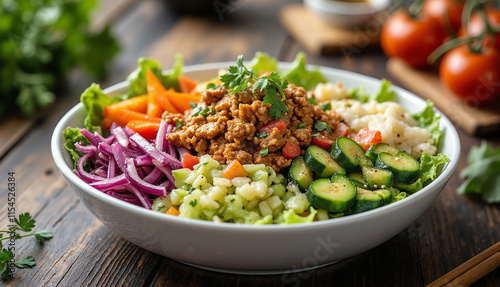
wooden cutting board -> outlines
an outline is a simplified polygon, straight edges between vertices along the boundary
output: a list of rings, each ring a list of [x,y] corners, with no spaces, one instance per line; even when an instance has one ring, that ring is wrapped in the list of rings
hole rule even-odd
[[[379,42],[379,23],[373,22],[366,31],[360,28],[346,29],[337,27],[325,21],[301,4],[292,4],[282,8],[279,15],[282,24],[288,32],[310,52],[319,55],[323,54],[338,53],[340,52],[349,55],[357,54],[364,49],[377,47]]]
[[[443,112],[450,120],[467,132],[473,135],[485,135],[500,132],[500,99],[489,105],[482,107],[471,106],[466,104],[440,83],[437,73],[434,71],[423,71],[412,68],[399,59],[389,59],[387,66],[389,73],[397,79],[411,91],[423,98],[432,100],[437,108]]]

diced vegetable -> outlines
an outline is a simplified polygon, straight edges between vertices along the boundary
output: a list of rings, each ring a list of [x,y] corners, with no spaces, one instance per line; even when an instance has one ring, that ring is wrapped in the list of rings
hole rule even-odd
[[[152,99],[166,111],[173,113],[180,113],[172,104],[168,98],[165,94],[167,90],[161,82],[155,75],[152,71],[148,70],[146,76],[147,90],[148,96]]]
[[[149,139],[153,139],[157,137],[156,136],[160,127],[160,123],[156,121],[133,120],[132,120],[128,122],[126,126],[130,128],[132,130],[138,133],[145,138]]]
[[[335,141],[323,135],[319,134],[318,135],[311,138],[311,144],[318,146],[326,150],[329,150],[333,144],[334,142]]]
[[[379,143],[375,145],[372,145],[366,152],[366,156],[371,160],[374,162],[376,161],[377,157],[381,152],[385,152],[390,154],[395,155],[399,152],[399,149],[386,143]]]
[[[111,124],[114,123],[120,126],[126,126],[130,121],[135,120],[155,122],[160,123],[162,118],[151,117],[144,113],[134,111],[126,109],[122,110],[114,110],[116,109],[106,110],[105,108],[104,114],[105,118],[103,121],[103,127],[107,129],[111,129]]]
[[[340,122],[335,128],[333,131],[333,138],[336,139],[340,137],[348,137],[350,133],[350,129],[348,125],[342,122]]]
[[[298,156],[300,155],[301,151],[300,147],[298,144],[291,142],[287,142],[284,147],[282,151],[283,156],[288,159],[293,159]]]
[[[147,95],[142,95],[125,100],[117,102],[113,104],[109,105],[104,108],[103,115],[105,117],[110,113],[115,113],[119,112],[123,110],[128,110],[137,112],[142,113],[147,113],[148,97]]]
[[[368,161],[365,155],[365,150],[357,143],[353,140],[349,138],[345,137],[341,137],[337,139],[332,147],[330,152],[334,160],[338,163],[344,168],[349,171],[353,171],[357,168],[359,164]]]
[[[259,128],[258,130],[260,133],[264,132],[271,133],[274,128],[276,128],[281,131],[282,130],[286,129],[286,125],[282,119],[277,119]]]
[[[178,79],[180,91],[183,93],[191,93],[192,90],[197,86],[199,82],[197,80],[183,76],[179,76]]]
[[[182,93],[174,91],[175,90],[170,89],[165,92],[160,96],[165,97],[168,99],[168,100],[174,107],[179,113],[184,113],[184,111],[191,109],[191,103],[197,103],[201,100],[201,95],[199,94]]]
[[[353,182],[344,175],[338,174],[332,175],[332,180],[324,178],[319,179],[313,182],[309,187],[307,193],[307,197],[312,206],[326,210],[329,212],[341,212],[347,210],[355,203],[356,197],[356,191],[357,189]]]
[[[347,172],[336,162],[335,162],[329,152],[322,148],[314,145],[312,145],[307,148],[305,155],[305,162],[308,167],[315,172],[318,176],[323,177],[330,177],[335,173],[339,173],[344,174]]]
[[[249,174],[241,164],[238,160],[233,160],[233,161],[229,163],[223,171],[223,175],[228,179],[232,179],[236,177],[245,177]]]
[[[376,130],[371,130],[364,128],[360,130],[359,130],[354,139],[365,151],[369,149],[372,146],[382,142],[382,137],[380,131]]]
[[[377,208],[381,206],[382,206],[383,202],[382,198],[376,193],[370,190],[363,189],[358,187],[356,197],[356,201],[352,209],[353,213],[358,213],[363,212]]]
[[[393,175],[391,171],[379,168],[373,167],[364,166],[362,169],[363,177],[369,189],[387,188],[393,186]]]
[[[170,215],[177,216],[180,214],[179,210],[173,206],[172,206],[170,207],[169,207],[165,213],[166,214]]]
[[[313,180],[313,173],[311,169],[306,165],[303,156],[298,156],[293,160],[291,165],[289,171],[288,177],[290,181],[295,183],[303,191],[307,190],[307,189]]]
[[[391,171],[394,175],[394,180],[398,182],[406,183],[410,183],[418,177],[419,169],[419,163],[405,151],[400,151],[394,156],[388,153],[383,152],[379,154],[376,163],[378,167]]]
[[[188,168],[192,170],[193,170],[193,167],[200,162],[198,157],[192,155],[188,153],[185,153],[183,156],[183,161],[182,159],[183,167],[184,168]]]

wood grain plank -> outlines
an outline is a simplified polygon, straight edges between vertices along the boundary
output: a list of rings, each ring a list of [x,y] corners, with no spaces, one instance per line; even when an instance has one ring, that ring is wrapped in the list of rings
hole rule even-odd
[[[15,143],[35,124],[36,120],[34,119],[29,119],[23,118],[13,117],[1,121],[0,128],[0,158],[2,158]]]

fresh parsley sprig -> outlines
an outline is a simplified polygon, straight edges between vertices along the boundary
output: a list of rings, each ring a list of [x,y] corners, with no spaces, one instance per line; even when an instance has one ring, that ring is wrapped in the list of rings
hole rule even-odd
[[[14,218],[15,225],[9,227],[8,230],[0,230],[0,271],[3,271],[1,276],[4,281],[14,276],[10,267],[10,263],[12,263],[19,268],[24,268],[36,266],[35,258],[32,256],[27,256],[17,261],[11,262],[14,258],[14,254],[10,245],[6,248],[3,248],[2,241],[9,239],[11,243],[13,241],[18,240],[24,237],[34,236],[38,242],[43,242],[53,237],[53,234],[47,230],[39,230],[33,231],[36,222],[27,211],[26,213],[20,214],[18,218]],[[28,234],[20,234],[19,231],[25,232]],[[4,238],[4,232],[6,235]]]
[[[242,91],[248,91],[248,84],[253,84],[252,90],[253,94],[257,91],[265,91],[265,95],[263,99],[264,104],[270,104],[271,106],[269,113],[270,116],[276,119],[283,118],[284,114],[289,110],[285,103],[286,99],[283,89],[286,89],[288,85],[288,80],[282,81],[278,73],[273,72],[269,75],[259,77],[252,69],[248,69],[243,63],[243,56],[241,55],[237,58],[235,66],[230,66],[227,73],[221,76],[220,79],[226,89],[230,89],[230,95]]]

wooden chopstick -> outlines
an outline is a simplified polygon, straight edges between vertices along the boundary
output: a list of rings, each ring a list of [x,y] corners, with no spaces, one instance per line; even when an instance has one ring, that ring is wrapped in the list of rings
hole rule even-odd
[[[449,287],[454,286],[468,286],[500,266],[500,242],[497,243],[475,256],[451,271],[428,285],[426,287],[438,287],[445,286]]]

